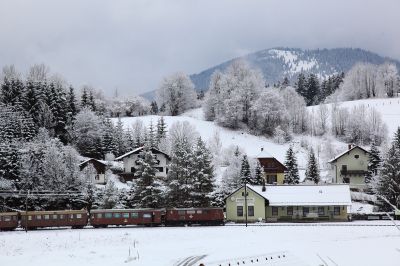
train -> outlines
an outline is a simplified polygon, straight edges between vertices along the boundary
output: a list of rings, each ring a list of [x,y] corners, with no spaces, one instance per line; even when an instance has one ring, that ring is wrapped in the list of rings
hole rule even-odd
[[[20,227],[27,230],[32,230],[40,228],[46,228],[69,227],[73,229],[80,229],[89,226],[96,228],[104,228],[110,226],[125,226],[129,225],[148,226],[161,226],[204,225],[224,225],[225,220],[222,208],[213,207],[209,208],[173,208],[151,209],[96,209],[89,212],[85,210],[68,210],[46,211],[21,211],[0,213],[0,231],[14,230]]]

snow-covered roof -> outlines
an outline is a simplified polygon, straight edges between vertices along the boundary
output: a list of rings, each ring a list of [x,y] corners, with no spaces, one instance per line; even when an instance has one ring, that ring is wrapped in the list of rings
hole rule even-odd
[[[334,162],[339,158],[350,152],[355,149],[358,148],[367,153],[369,153],[368,151],[357,145],[356,145],[351,148],[341,153],[335,157],[331,160],[330,159],[329,163],[333,163]]]
[[[274,158],[273,156],[264,149],[258,154],[257,154],[256,158],[260,159],[261,158]]]
[[[333,184],[331,185],[276,185],[266,186],[266,190],[262,192],[262,186],[258,186],[246,185],[253,191],[269,201],[269,206],[315,206],[338,205],[351,205],[351,198],[349,185],[343,184]]]
[[[99,160],[92,158],[90,158],[86,160],[79,164],[79,166],[83,165],[93,160],[98,162],[104,165],[107,165],[105,161]]]
[[[120,160],[126,157],[131,155],[132,154],[133,154],[137,153],[143,149],[144,148],[143,146],[138,148],[137,148],[120,156],[114,159],[116,160]],[[159,150],[155,148],[151,148],[152,152],[154,153],[154,152],[163,154],[168,158],[170,158],[169,155],[164,152]]]

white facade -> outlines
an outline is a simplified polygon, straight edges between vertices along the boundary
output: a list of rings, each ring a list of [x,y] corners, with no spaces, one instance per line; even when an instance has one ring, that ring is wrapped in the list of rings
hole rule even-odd
[[[123,162],[124,169],[124,173],[131,173],[133,174],[136,170],[138,166],[137,162],[138,162],[139,158],[138,158],[140,151],[144,148],[138,148],[119,157],[115,159],[118,160],[122,160]],[[169,159],[168,155],[156,149],[152,149],[152,153],[156,156],[156,160],[158,161],[157,167],[158,173],[157,171],[156,176],[165,178],[167,176],[168,170]]]

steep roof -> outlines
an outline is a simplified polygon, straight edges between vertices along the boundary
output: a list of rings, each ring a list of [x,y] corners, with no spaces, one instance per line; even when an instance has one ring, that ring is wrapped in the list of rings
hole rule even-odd
[[[330,159],[329,163],[333,163],[334,162],[341,157],[348,153],[357,148],[360,149],[366,153],[368,153],[369,155],[370,152],[357,145],[353,146],[352,148],[345,151],[341,153],[335,157],[331,160]]]
[[[93,161],[97,161],[97,162],[106,166],[107,165],[105,161],[99,160],[92,158],[90,158],[86,160],[79,164],[79,166],[81,166],[88,163],[88,162]]]
[[[144,148],[143,146],[138,148],[137,148],[120,156],[114,159],[116,160],[120,160],[126,157],[132,155],[130,154],[135,154],[140,152]],[[159,153],[164,154],[169,160],[170,158],[170,156],[164,152],[161,151],[155,148],[151,148],[151,151],[154,153]]]
[[[318,206],[347,205],[351,205],[351,198],[349,185],[343,184],[334,184],[330,185],[276,185],[266,186],[266,190],[262,192],[262,186],[247,185],[247,187],[268,201],[270,206]],[[237,191],[237,190],[231,194],[231,195]]]
[[[274,158],[273,156],[264,149],[256,156],[257,159],[266,158]]]

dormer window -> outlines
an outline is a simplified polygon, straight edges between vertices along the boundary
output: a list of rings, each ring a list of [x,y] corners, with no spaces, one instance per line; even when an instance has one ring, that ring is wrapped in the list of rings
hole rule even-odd
[[[359,157],[359,155],[357,154],[353,156],[356,158],[354,159],[358,159]]]

